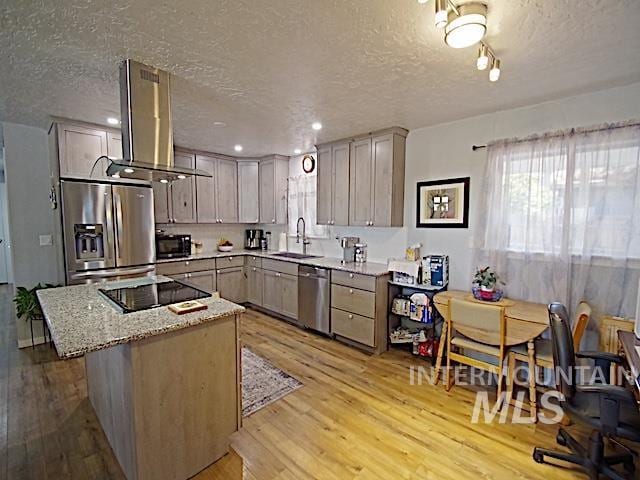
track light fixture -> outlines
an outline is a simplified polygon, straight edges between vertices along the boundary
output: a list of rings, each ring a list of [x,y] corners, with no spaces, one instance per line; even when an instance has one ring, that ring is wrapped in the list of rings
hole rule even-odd
[[[499,59],[494,58],[492,62],[491,71],[490,69],[489,75],[489,79],[491,82],[495,82],[499,80],[501,72],[501,63]]]
[[[435,0],[435,27],[440,29],[446,27],[448,20],[448,0]]]
[[[465,48],[480,43],[476,65],[478,70],[484,71],[491,65],[489,73],[489,80],[494,83],[500,78],[501,68],[501,63],[487,42],[483,40],[486,31],[487,17],[487,5],[479,2],[473,2],[457,5],[451,0],[434,0],[435,8],[435,28],[444,29],[444,39],[446,44],[453,48]],[[428,0],[417,0],[421,4],[427,3]]]
[[[483,42],[480,46],[477,61],[477,69],[482,71],[487,69],[489,63],[488,48]]]

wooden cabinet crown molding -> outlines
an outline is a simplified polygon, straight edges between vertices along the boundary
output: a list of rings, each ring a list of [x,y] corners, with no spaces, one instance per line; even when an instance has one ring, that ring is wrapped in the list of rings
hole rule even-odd
[[[409,130],[398,126],[397,126],[387,128],[366,133],[363,133],[322,143],[315,145],[316,149],[327,146],[348,142],[356,142],[368,138],[381,136],[389,134],[398,135],[404,138],[408,137]]]

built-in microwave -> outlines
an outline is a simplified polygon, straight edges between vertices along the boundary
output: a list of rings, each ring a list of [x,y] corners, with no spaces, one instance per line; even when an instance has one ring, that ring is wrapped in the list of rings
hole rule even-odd
[[[185,234],[178,234],[156,233],[156,257],[160,259],[186,257],[191,255],[191,235]]]

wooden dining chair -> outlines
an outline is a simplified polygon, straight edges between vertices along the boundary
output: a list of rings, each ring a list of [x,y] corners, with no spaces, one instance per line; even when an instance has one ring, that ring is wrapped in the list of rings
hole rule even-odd
[[[505,313],[504,307],[457,299],[450,299],[447,338],[447,365],[445,371],[445,387],[448,392],[451,388],[450,371],[452,361],[481,369],[498,375],[497,397],[499,402],[501,398],[503,379],[502,368],[507,351],[505,345],[506,330]],[[472,351],[496,358],[496,364],[468,356],[467,351]]]
[[[515,380],[516,361],[527,362],[530,370],[535,370],[535,367],[554,369],[552,345],[551,339],[541,338],[537,338],[534,343],[535,353],[535,366],[532,368],[529,361],[529,354],[526,343],[509,348],[508,357],[507,398],[508,404],[514,405],[516,404],[513,398],[513,384]],[[577,308],[572,332],[573,342],[578,350],[592,313],[590,305],[587,302],[581,301]],[[532,404],[532,396],[536,394],[535,383],[530,382],[529,395],[529,403]],[[533,379],[537,378],[534,371]]]

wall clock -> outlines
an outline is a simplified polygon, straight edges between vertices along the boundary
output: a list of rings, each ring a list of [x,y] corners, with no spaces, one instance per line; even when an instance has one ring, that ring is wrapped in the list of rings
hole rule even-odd
[[[311,173],[314,171],[315,167],[315,158],[311,155],[305,155],[302,160],[302,167],[305,173]]]

